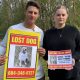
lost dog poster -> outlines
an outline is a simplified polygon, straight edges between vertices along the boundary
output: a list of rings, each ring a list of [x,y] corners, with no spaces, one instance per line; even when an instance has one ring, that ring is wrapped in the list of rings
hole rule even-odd
[[[58,69],[72,69],[73,68],[72,61],[72,54],[71,50],[63,50],[59,51],[48,51],[48,68],[52,70],[53,68],[53,70]]]
[[[35,75],[37,71],[36,68],[37,70],[38,59],[37,48],[39,47],[40,39],[40,34],[35,32],[29,32],[23,31],[25,32],[18,30],[9,30],[8,34],[8,38],[7,47],[6,56],[8,57],[5,64],[4,76],[4,80],[20,80],[18,79],[23,80],[23,79],[26,80],[36,80],[36,79]]]

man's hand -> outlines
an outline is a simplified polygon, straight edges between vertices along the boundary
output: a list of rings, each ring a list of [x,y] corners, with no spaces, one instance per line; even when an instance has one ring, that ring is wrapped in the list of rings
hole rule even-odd
[[[0,55],[0,66],[4,64],[5,62],[6,56],[4,55]]]
[[[46,52],[44,48],[40,47],[41,48],[38,48],[39,55],[43,57],[44,56]]]

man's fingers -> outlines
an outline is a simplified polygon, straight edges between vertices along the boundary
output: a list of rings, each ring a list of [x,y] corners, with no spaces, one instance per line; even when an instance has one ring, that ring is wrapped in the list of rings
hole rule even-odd
[[[44,56],[45,54],[45,49],[43,48],[39,48],[38,51],[40,56]]]
[[[4,64],[5,62],[5,60],[0,60],[0,66]]]
[[[5,55],[1,55],[0,58],[0,65],[3,65],[4,64],[7,57]]]

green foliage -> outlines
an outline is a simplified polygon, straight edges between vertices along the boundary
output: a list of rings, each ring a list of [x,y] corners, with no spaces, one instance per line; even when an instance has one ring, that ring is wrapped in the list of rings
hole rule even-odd
[[[54,22],[53,24],[53,18],[52,14],[54,13],[54,7],[59,4],[63,4],[68,7],[69,11],[69,18],[67,22],[69,24],[74,25],[79,28],[80,26],[80,7],[79,3],[80,5],[80,0],[49,0],[45,1],[47,0],[41,1],[42,0],[38,1],[41,3],[41,16],[39,20],[39,24],[43,30],[45,30],[53,26]]]
[[[54,23],[53,22],[53,18],[52,14],[54,13],[54,7],[58,4],[62,4],[66,5],[69,9],[69,18],[67,22],[70,24],[74,25],[79,28],[80,26],[80,0],[37,0],[35,1],[39,1],[41,8],[40,16],[37,22],[37,25],[43,29],[44,31],[52,27]],[[24,3],[28,1],[26,0],[3,0],[2,5],[0,5],[0,33],[3,33],[3,35],[6,31],[8,27],[12,25],[20,22],[24,20],[24,16],[25,4],[27,3]]]
[[[20,0],[3,0],[3,2],[0,8],[0,32],[4,34],[5,34],[5,33],[8,28],[8,27],[12,25],[20,22],[23,21],[24,17],[24,8],[25,4],[24,4],[23,0],[19,1]]]

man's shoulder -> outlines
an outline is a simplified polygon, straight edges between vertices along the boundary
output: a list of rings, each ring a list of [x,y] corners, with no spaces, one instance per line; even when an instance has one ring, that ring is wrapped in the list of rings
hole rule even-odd
[[[43,31],[39,26],[36,26],[36,29]]]
[[[18,24],[13,25],[8,28],[12,29],[16,29],[21,27],[22,25],[22,23],[18,23]]]
[[[43,31],[40,27],[36,26],[36,31],[43,33]]]

